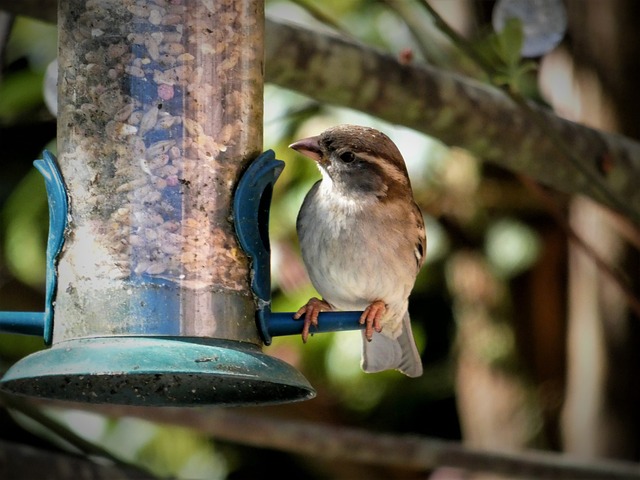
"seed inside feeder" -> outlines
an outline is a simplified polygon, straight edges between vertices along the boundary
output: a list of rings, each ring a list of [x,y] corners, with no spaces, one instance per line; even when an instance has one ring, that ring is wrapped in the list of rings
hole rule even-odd
[[[244,164],[258,155],[262,146],[262,28],[248,12],[259,8],[257,0],[233,1],[140,0],[134,3],[111,0],[68,0],[60,4],[59,161],[72,200],[70,228],[59,264],[59,287],[72,294],[60,297],[55,311],[83,320],[80,333],[67,326],[54,330],[54,335],[73,336],[100,333],[128,333],[144,330],[148,310],[138,315],[129,303],[145,300],[122,293],[140,288],[156,289],[175,284],[180,296],[188,288],[199,292],[190,307],[200,319],[173,327],[181,333],[200,335],[218,331],[201,291],[230,292],[247,297],[248,263],[237,244],[229,218],[232,192],[228,186],[234,184]],[[106,310],[120,318],[109,332],[97,327]]]

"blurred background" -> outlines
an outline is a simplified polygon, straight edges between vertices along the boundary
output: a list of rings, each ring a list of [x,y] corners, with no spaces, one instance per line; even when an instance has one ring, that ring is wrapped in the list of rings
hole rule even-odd
[[[407,162],[416,198],[424,214],[428,235],[427,260],[410,299],[410,312],[426,372],[419,379],[409,379],[396,372],[367,375],[360,370],[360,332],[315,335],[305,346],[298,337],[277,338],[264,352],[286,360],[301,371],[318,392],[316,399],[298,404],[248,409],[253,413],[363,428],[369,431],[418,435],[463,442],[467,446],[503,452],[530,448],[571,453],[586,459],[610,458],[637,461],[640,453],[639,386],[635,376],[639,362],[638,319],[628,306],[639,291],[639,233],[634,225],[590,200],[534,187],[530,180],[419,133],[352,110],[335,107],[267,83],[264,101],[264,144],[287,164],[275,188],[271,216],[273,310],[294,311],[314,294],[300,259],[294,222],[305,193],[320,176],[314,164],[286,147],[293,141],[339,123],[363,124],[382,130],[395,141]],[[640,137],[639,3],[633,0],[504,2],[526,4],[535,18],[524,22],[526,66],[509,80],[523,96],[550,108],[565,118],[635,139]],[[56,122],[45,98],[46,70],[56,56],[56,26],[19,15],[4,33],[0,86],[0,148],[3,172],[0,176],[0,310],[40,310],[44,302],[44,260],[48,221],[44,184],[32,164],[45,148],[55,152]],[[112,417],[87,412],[53,409],[44,412],[64,427],[122,459],[163,477],[227,479],[256,477],[269,468],[286,478],[448,478],[462,478],[460,472],[424,472],[370,466],[344,460],[332,462],[218,440],[193,429],[165,425],[131,417]],[[266,0],[267,16],[349,36],[408,62],[425,63],[486,82],[492,80],[438,28],[419,0],[297,0]],[[494,26],[506,7],[489,0],[430,0],[431,4],[452,28],[480,52],[490,49]],[[0,439],[51,449],[74,449],[28,416],[4,408],[0,412]],[[43,347],[41,339],[0,334],[0,370],[5,371],[13,362]]]

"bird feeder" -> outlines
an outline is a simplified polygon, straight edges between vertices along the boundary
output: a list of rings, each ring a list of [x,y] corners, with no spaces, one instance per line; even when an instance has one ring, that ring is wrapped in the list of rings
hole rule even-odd
[[[45,177],[50,211],[45,312],[0,312],[0,330],[43,336],[50,348],[33,354],[16,363],[1,380],[0,387],[10,393],[78,401],[143,405],[261,404],[305,400],[315,395],[307,380],[289,364],[261,352],[274,335],[300,333],[303,323],[292,321],[292,314],[270,312],[269,244],[267,226],[272,187],[283,166],[270,151],[262,155],[263,52],[264,17],[262,0],[139,0],[67,0],[59,3],[58,159],[47,153],[35,165]],[[358,328],[357,314],[323,314],[320,331]]]

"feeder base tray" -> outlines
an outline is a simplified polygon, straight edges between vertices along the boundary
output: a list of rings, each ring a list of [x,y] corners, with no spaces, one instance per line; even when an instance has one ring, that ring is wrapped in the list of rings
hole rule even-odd
[[[49,349],[34,353],[16,363],[0,381],[0,388],[8,393],[80,402],[159,406],[245,405],[274,404],[305,400],[315,397],[315,391],[308,382],[297,370],[287,363],[263,353],[258,346],[250,343],[217,339],[180,337],[102,337],[75,339],[58,343]]]

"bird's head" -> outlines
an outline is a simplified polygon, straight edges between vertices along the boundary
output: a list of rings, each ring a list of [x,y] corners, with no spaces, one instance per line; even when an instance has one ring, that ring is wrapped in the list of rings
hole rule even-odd
[[[380,199],[388,199],[396,195],[404,194],[411,189],[408,175],[404,160],[399,150],[387,135],[372,128],[354,125],[339,125],[329,129],[318,135],[300,140],[290,145],[290,147],[317,162],[325,178],[329,179],[333,187],[345,196],[368,196],[373,195]]]

